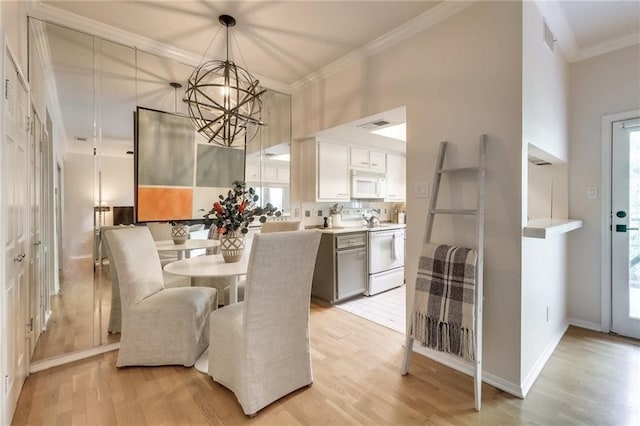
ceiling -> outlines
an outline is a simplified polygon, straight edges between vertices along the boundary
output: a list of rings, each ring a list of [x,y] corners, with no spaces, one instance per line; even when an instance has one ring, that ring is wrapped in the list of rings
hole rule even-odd
[[[173,58],[182,63],[174,70],[165,70],[161,67],[147,73],[148,80],[154,80],[157,102],[171,103],[171,91],[167,89],[167,81],[186,81],[184,73],[201,61],[203,54],[214,59],[223,57],[226,37],[218,20],[220,14],[232,14],[238,24],[232,29],[231,48],[232,59],[249,70],[267,87],[286,93],[302,82],[311,79],[323,70],[330,72],[349,63],[350,58],[357,58],[407,37],[431,23],[442,19],[473,3],[460,1],[341,1],[319,0],[286,1],[252,0],[221,1],[187,0],[174,1],[64,0],[33,0],[29,3],[29,15],[89,33],[129,46],[138,46],[139,50]],[[580,60],[640,42],[640,1],[596,1],[548,0],[536,2],[562,51],[570,62]],[[64,61],[74,62],[74,51],[68,47],[52,48],[52,56],[57,63],[56,78],[66,127],[75,115],[87,115],[87,106],[64,106],[73,100],[73,90],[83,83]],[[147,59],[151,67],[154,60],[151,54]],[[147,88],[148,96],[154,96],[152,88]],[[75,136],[72,130],[68,130],[68,139]],[[132,67],[131,63],[122,64],[123,69]],[[108,89],[102,96],[110,95]],[[113,117],[121,121],[125,117]]]

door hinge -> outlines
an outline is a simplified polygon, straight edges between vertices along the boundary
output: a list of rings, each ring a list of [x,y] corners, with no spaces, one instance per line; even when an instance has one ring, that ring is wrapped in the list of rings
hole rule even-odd
[[[31,332],[33,332],[33,329],[34,319],[35,318],[31,317],[28,325],[30,333]]]
[[[7,396],[9,392],[9,375],[5,375],[4,380],[4,395]]]
[[[95,147],[93,149],[93,155],[96,156],[97,155],[97,151]]]
[[[5,82],[5,86],[4,95],[6,100],[10,99],[9,98],[9,84],[10,80],[8,79],[6,79]]]

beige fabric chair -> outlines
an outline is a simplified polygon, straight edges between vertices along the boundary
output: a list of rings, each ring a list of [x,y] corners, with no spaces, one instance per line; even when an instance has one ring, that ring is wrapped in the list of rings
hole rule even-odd
[[[234,392],[245,414],[252,415],[269,404],[297,389],[311,384],[313,380],[309,344],[309,317],[311,286],[316,257],[321,233],[314,231],[299,231],[255,235],[251,250],[245,290],[245,301],[227,306],[212,313],[210,319],[209,373],[214,379]]]
[[[145,225],[147,225],[154,241],[163,241],[172,240],[171,229],[172,225],[168,222],[149,222]],[[159,255],[162,266],[167,264],[178,260],[178,256],[177,252],[163,252],[158,254]]]
[[[268,221],[261,225],[261,233],[277,232],[288,231],[296,231],[301,230],[301,221]]]
[[[261,228],[260,233],[284,232],[291,231],[297,231],[302,229],[301,222],[299,221],[281,221],[277,222],[265,222]],[[223,296],[218,299],[222,299],[224,304],[228,304],[230,288],[228,281],[227,281],[224,286],[217,286],[218,293]],[[240,301],[244,300],[244,292],[245,280],[243,279],[239,281],[237,289],[238,289],[237,300]]]
[[[228,277],[210,277],[206,278],[194,277],[192,280],[192,284],[196,286],[202,286],[216,288],[218,292],[218,302],[220,306],[228,304],[228,296],[223,298],[224,290],[225,288],[230,285]],[[218,240],[220,236],[215,232],[216,228],[212,225],[208,234],[208,239],[214,240]],[[206,255],[219,254],[219,246],[206,249]]]
[[[106,231],[113,230],[115,231],[130,228],[130,226],[106,226],[104,230],[101,230],[101,245],[103,250],[109,261],[109,275],[111,283],[111,298],[109,322],[106,330],[110,333],[121,333],[121,328],[122,314],[119,284],[117,275],[107,239],[104,236]],[[184,277],[171,274],[162,271],[163,277],[164,288],[185,287],[191,286],[191,282],[189,277]]]
[[[111,258],[119,283],[122,312],[122,332],[118,357],[116,365],[119,367],[131,365],[168,365],[175,364],[191,366],[208,345],[208,320],[210,312],[217,308],[217,291],[211,288],[195,287],[165,288],[159,257],[149,230],[143,226],[133,228],[106,232]]]

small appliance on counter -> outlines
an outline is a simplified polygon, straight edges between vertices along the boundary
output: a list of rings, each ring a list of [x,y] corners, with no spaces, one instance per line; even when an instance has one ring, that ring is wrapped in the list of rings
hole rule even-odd
[[[339,228],[343,226],[342,221],[342,214],[343,206],[337,203],[330,208],[331,223],[331,227],[335,228]]]
[[[406,204],[402,203],[399,203],[394,206],[393,214],[392,219],[393,223],[404,224],[406,221]]]

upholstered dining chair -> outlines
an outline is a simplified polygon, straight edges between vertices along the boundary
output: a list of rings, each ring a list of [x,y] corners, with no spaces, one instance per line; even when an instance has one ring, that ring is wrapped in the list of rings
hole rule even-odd
[[[302,229],[301,221],[276,221],[270,222],[268,221],[261,225],[260,233],[284,232],[291,231],[297,231]],[[224,304],[228,304],[230,288],[228,281],[225,286],[221,288],[218,286],[219,297],[223,302]],[[245,280],[243,279],[239,281],[237,288],[237,295],[238,301],[242,301],[244,298],[244,294]]]
[[[172,225],[168,222],[148,222],[146,225],[151,233],[151,235],[154,241],[163,241],[172,240],[171,231],[171,227]],[[163,266],[167,264],[178,260],[178,256],[177,252],[164,252],[158,254],[162,265]]]
[[[224,307],[211,313],[210,321],[209,374],[218,382],[234,392],[245,414],[253,415],[266,406],[297,389],[311,384],[313,380],[310,352],[309,333],[309,312],[312,280],[321,233],[316,231],[294,231],[263,234],[256,234],[253,238],[246,281],[244,301]]]
[[[301,221],[268,221],[263,223],[261,227],[261,233],[277,232],[290,231],[296,231],[301,229]]]
[[[119,284],[122,313],[122,324],[120,346],[116,366],[120,367],[132,365],[177,365],[191,366],[208,345],[208,318],[211,312],[217,308],[217,290],[205,287],[187,287],[165,288],[159,256],[149,230],[145,226],[127,229],[106,231],[106,237]]]
[[[105,232],[111,230],[116,231],[128,228],[132,226],[107,226],[101,228],[101,244],[106,256],[109,261],[109,276],[111,284],[111,299],[109,320],[107,330],[110,333],[121,333],[122,314],[119,283],[115,264],[113,261],[108,242],[105,236]],[[178,287],[187,287],[191,285],[190,278],[167,273],[163,271],[163,281],[165,288]]]
[[[218,292],[218,301],[219,305],[228,304],[228,296],[223,298],[224,290],[229,284],[229,277],[192,277],[192,285],[216,288]],[[209,230],[207,238],[211,240],[219,240],[219,236],[214,225],[212,225]],[[219,245],[211,248],[206,248],[206,255],[213,255],[219,253]]]

